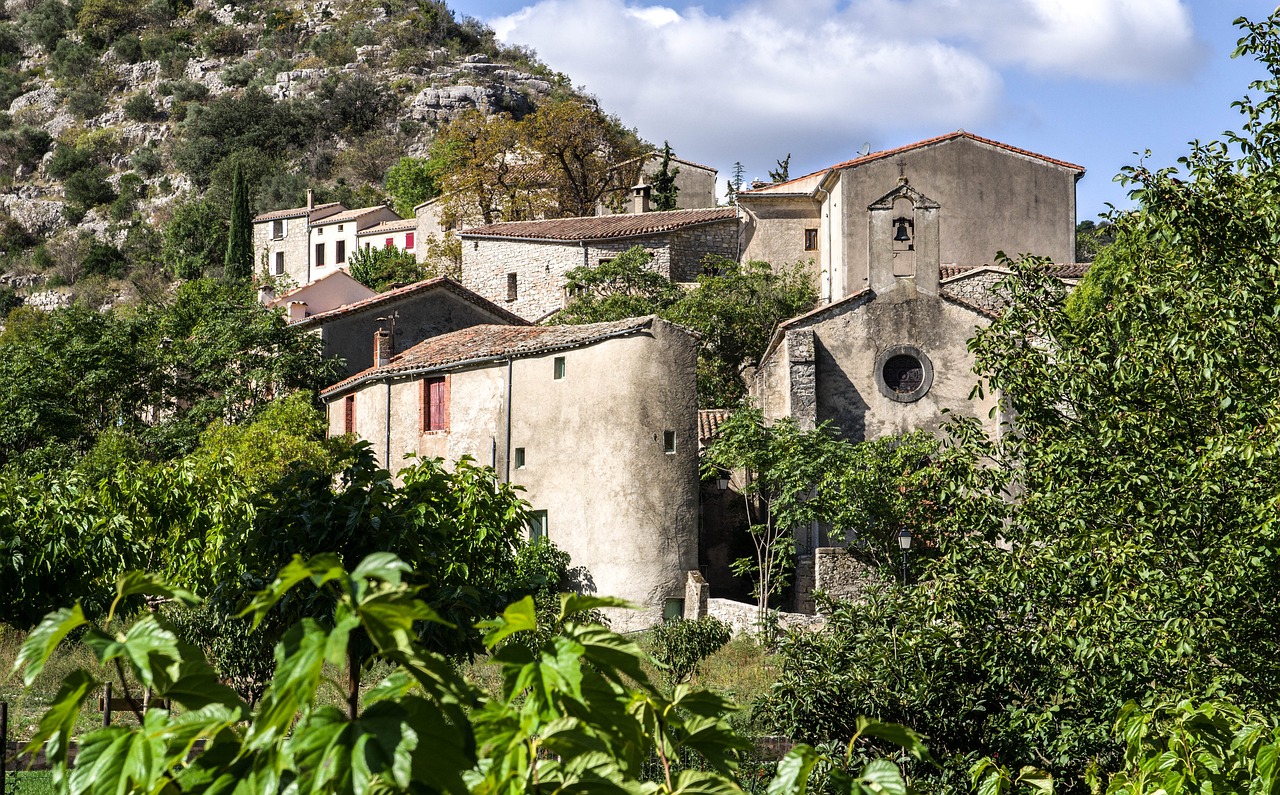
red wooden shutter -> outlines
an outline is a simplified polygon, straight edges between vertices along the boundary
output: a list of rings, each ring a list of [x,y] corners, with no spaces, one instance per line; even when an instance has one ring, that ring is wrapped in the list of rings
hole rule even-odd
[[[415,233],[411,232],[406,233],[405,246],[405,250],[412,250],[415,245]]]
[[[442,431],[447,429],[447,406],[446,383],[443,377],[427,379],[427,431]]]
[[[344,404],[344,433],[350,434],[355,432],[355,395],[350,395],[345,397]]]

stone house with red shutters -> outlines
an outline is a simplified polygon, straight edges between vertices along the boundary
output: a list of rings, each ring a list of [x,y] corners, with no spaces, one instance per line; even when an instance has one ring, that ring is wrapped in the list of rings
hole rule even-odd
[[[686,572],[698,568],[698,465],[695,338],[689,331],[654,316],[576,326],[480,325],[431,338],[393,354],[388,329],[365,337],[374,364],[322,391],[332,435],[351,433],[369,442],[384,466],[395,472],[408,453],[454,461],[465,455],[493,467],[500,480],[520,486],[534,513],[530,534],[549,537],[583,572],[580,582],[586,592],[621,597],[642,606],[641,612],[621,611],[614,615],[615,629],[636,629],[682,612]]]

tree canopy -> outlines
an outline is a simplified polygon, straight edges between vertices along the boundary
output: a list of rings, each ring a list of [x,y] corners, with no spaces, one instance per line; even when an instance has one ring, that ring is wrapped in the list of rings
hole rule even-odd
[[[1280,461],[1280,409],[1275,389],[1280,336],[1280,263],[1274,255],[1280,220],[1280,14],[1260,23],[1244,22],[1239,54],[1256,56],[1270,73],[1240,103],[1244,129],[1220,142],[1196,143],[1177,167],[1124,169],[1137,210],[1115,214],[1114,265],[1096,299],[1069,313],[1063,286],[1031,261],[1011,263],[1008,309],[971,342],[979,367],[1016,415],[1016,428],[991,441],[966,422],[955,423],[951,443],[932,464],[938,478],[934,510],[915,527],[926,553],[918,562],[919,584],[834,611],[829,635],[793,638],[780,684],[764,709],[777,729],[810,738],[838,738],[849,731],[844,715],[866,713],[927,729],[938,757],[952,760],[940,780],[957,786],[965,767],[978,756],[994,756],[1013,769],[1028,764],[1051,772],[1061,791],[1087,792],[1087,772],[1117,772],[1126,760],[1110,739],[1115,714],[1131,699],[1145,713],[1164,703],[1218,699],[1274,716],[1280,710],[1274,584],[1280,572],[1276,487]]]

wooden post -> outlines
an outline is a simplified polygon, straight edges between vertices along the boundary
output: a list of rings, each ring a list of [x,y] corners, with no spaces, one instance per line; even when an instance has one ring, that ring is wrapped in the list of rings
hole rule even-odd
[[[7,732],[8,726],[7,703],[0,700],[0,795],[2,795],[7,792],[6,785],[6,769],[8,749],[8,739]]]
[[[103,717],[103,727],[109,727],[111,720],[112,688],[111,682],[106,682],[104,686]]]

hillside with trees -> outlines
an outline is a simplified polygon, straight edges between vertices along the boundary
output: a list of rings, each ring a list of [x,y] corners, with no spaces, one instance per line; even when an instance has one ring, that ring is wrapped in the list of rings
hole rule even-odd
[[[616,145],[619,160],[632,156],[643,146],[636,136],[525,49],[500,45],[491,30],[472,18],[459,18],[440,0],[306,3],[295,0],[227,6],[179,0],[132,3],[115,0],[23,0],[0,11],[0,185],[0,291],[14,304],[14,294],[54,287],[95,308],[111,300],[154,297],[174,279],[219,274],[224,264],[238,172],[246,185],[251,213],[306,204],[306,190],[314,187],[317,202],[340,201],[350,207],[392,203],[403,213],[442,190],[438,182],[468,160],[455,150],[469,118],[516,126],[531,116],[528,139],[552,151],[588,127]],[[439,131],[460,120],[457,134],[437,143]]]

